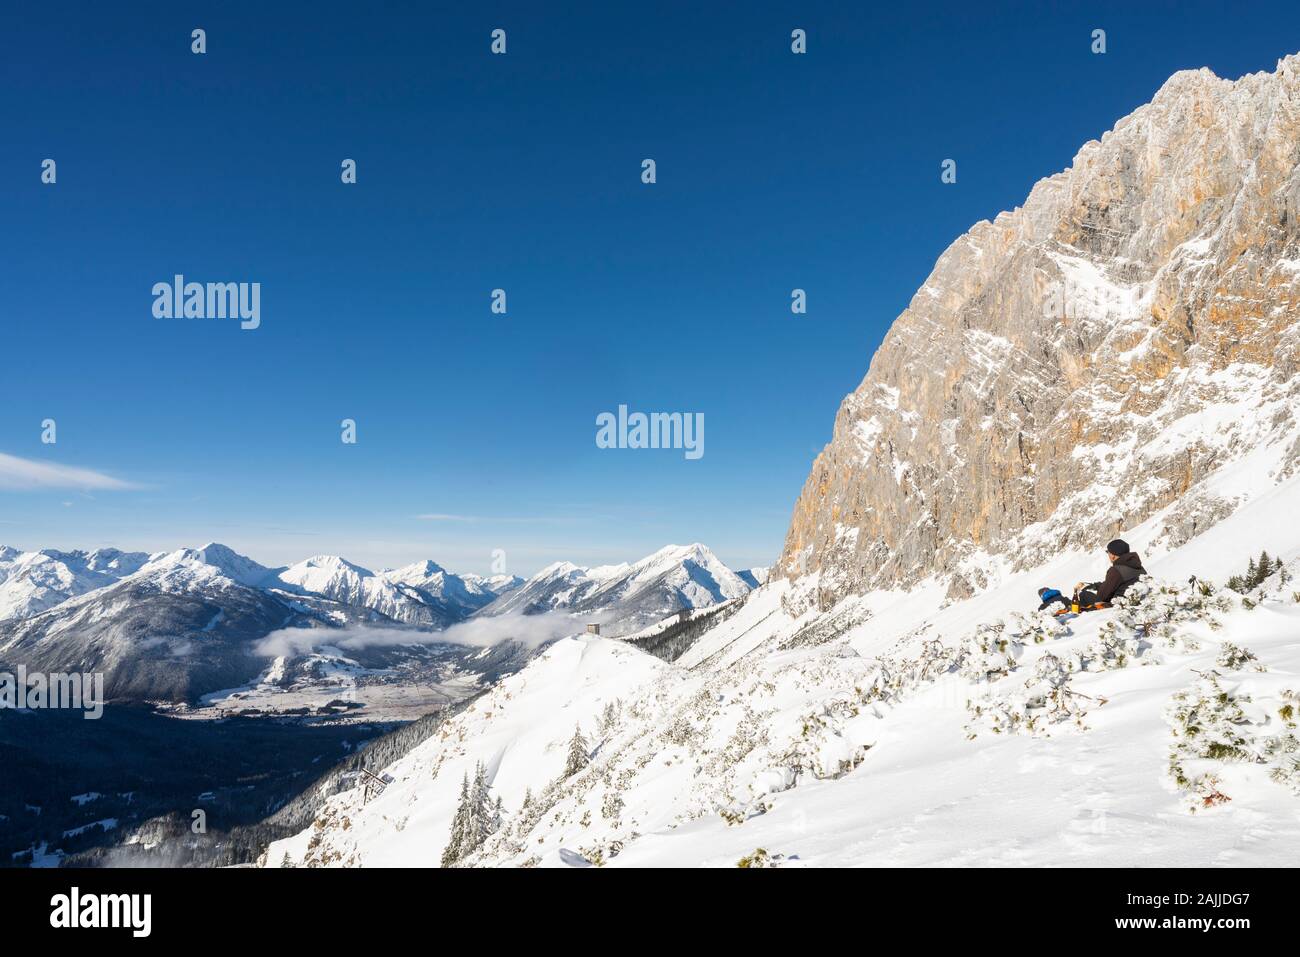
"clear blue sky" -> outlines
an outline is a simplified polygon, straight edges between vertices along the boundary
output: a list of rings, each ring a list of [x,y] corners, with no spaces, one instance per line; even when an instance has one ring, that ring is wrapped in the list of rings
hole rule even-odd
[[[0,30],[0,301],[5,397],[0,416],[0,467],[0,541],[28,548],[114,545],[151,550],[218,539],[271,564],[329,551],[375,567],[430,557],[456,570],[486,571],[496,547],[522,575],[560,557],[586,563],[633,559],[668,542],[705,541],[736,568],[773,561],[810,462],[829,437],[837,404],[864,376],[872,352],[946,246],[973,223],[1020,204],[1035,181],[1067,166],[1080,145],[1150,98],[1172,71],[1203,66],[1235,79],[1300,48],[1295,4],[1160,4],[876,5],[857,3],[160,3],[11,5]],[[179,272],[195,280],[261,282],[262,328],[243,332],[233,322],[154,319],[150,288]],[[635,410],[704,412],[705,454],[597,449],[594,417],[622,403]],[[136,488],[97,488],[29,474],[32,462],[90,469]],[[789,313],[791,288],[808,290],[808,315]],[[489,54],[489,32],[507,29],[508,55]],[[489,313],[492,288],[507,289],[508,316]],[[358,160],[358,185],[340,184],[342,159]],[[792,28],[808,30],[809,53],[789,52]],[[40,162],[57,159],[58,184],[40,184]],[[658,184],[640,184],[641,160],[657,160]],[[358,444],[340,442],[341,419],[358,421]],[[192,28],[207,30],[208,53],[190,53]],[[939,182],[943,159],[957,159],[958,183]],[[1090,32],[1105,28],[1109,52],[1092,55]],[[40,443],[44,418],[57,420],[58,444]]]

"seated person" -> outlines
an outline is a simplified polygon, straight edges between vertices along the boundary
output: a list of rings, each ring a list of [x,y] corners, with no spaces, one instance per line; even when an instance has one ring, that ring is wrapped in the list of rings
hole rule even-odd
[[[1075,601],[1081,606],[1108,604],[1116,597],[1123,594],[1132,583],[1147,573],[1137,553],[1132,551],[1123,539],[1114,539],[1106,546],[1107,556],[1111,564],[1102,582],[1087,583],[1081,582],[1075,585]]]

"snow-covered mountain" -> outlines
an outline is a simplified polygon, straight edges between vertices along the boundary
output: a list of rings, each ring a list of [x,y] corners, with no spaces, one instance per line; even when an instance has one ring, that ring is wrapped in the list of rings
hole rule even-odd
[[[523,584],[525,580],[517,576],[499,575],[485,577],[471,574],[453,575],[431,560],[427,560],[398,568],[383,571],[379,573],[386,581],[415,590],[426,604],[443,607],[456,621],[465,618]]]
[[[337,556],[322,555],[312,557],[280,571],[272,578],[264,579],[263,584],[301,597],[314,598],[322,597],[346,606],[368,609],[383,617],[397,622],[426,627],[444,627],[464,617],[451,614],[439,603],[428,601],[412,586],[376,573]]]
[[[270,569],[222,544],[210,543],[200,548],[183,548],[175,551],[151,555],[147,563],[139,569],[143,576],[157,578],[178,589],[219,577],[252,588],[262,587],[273,574]]]
[[[1022,207],[977,224],[948,247],[872,358],[867,376],[839,409],[831,441],[815,462],[795,507],[776,578],[820,577],[816,599],[824,606],[853,591],[914,583],[937,571],[947,577],[953,598],[993,585],[1001,569],[1031,567],[1067,547],[1094,546],[1163,511],[1160,535],[1171,544],[1183,543],[1300,464],[1298,361],[1300,357],[1300,224],[1295,211],[1300,182],[1300,58],[1299,54],[1280,61],[1276,70],[1226,81],[1205,69],[1175,73],[1148,103],[1081,148],[1069,169],[1037,182]],[[1262,452],[1250,468],[1230,469],[1249,449]]]
[[[382,576],[335,556],[319,556],[283,569],[270,569],[222,544],[149,554],[103,549],[93,552],[20,552],[9,547],[0,552],[0,595],[8,620],[0,622],[0,662],[25,665],[31,671],[103,671],[109,697],[189,702],[216,690],[249,685],[277,669],[285,678],[318,672],[309,659],[269,663],[256,644],[277,629],[366,625],[437,630],[460,621],[515,585],[515,578],[456,577],[430,562],[422,565],[427,574],[419,579],[416,565]],[[388,649],[356,653],[346,661],[359,672],[396,665],[404,651]],[[474,675],[498,671],[504,666],[494,658],[475,659],[467,666]],[[425,662],[430,655],[415,636],[405,655]],[[480,652],[472,648],[463,654],[467,661]]]
[[[136,571],[150,558],[144,553],[129,553],[110,548],[82,551],[64,552],[50,549],[34,552],[23,552],[7,546],[0,546],[0,621],[26,617],[41,612],[77,595],[106,586]]]
[[[336,608],[338,620],[355,618],[357,610],[374,612],[376,618],[429,627],[441,627],[460,621],[523,583],[518,576],[455,575],[430,560],[376,573],[335,555],[317,555],[285,568],[272,569],[219,543],[210,543],[205,546],[158,553],[126,552],[111,548],[66,552],[50,549],[28,552],[0,544],[0,621],[27,618],[54,608],[71,598],[105,587],[137,573],[164,579],[174,588],[220,575],[244,586],[282,592],[323,609]]]
[[[432,687],[436,673],[450,680],[458,667],[469,680],[455,685],[461,694],[473,693],[474,684],[521,666],[533,652],[535,643],[505,629],[492,631],[498,651],[429,649],[439,644],[435,633],[481,612],[499,616],[513,611],[567,609],[631,630],[679,608],[699,607],[747,593],[748,587],[702,546],[670,547],[636,563],[592,569],[558,566],[530,580],[530,597],[516,607],[509,602],[526,583],[513,576],[457,576],[430,560],[377,573],[335,555],[319,555],[284,568],[269,568],[219,543],[150,555],[114,551],[20,553],[11,548],[0,552],[0,591],[11,614],[0,625],[0,662],[45,671],[104,671],[110,697],[186,702],[226,689],[240,697],[275,686],[301,688],[317,680],[333,688],[335,672],[361,677],[377,671],[385,682],[408,680]],[[409,642],[380,641],[364,647],[320,653],[308,647],[328,640],[304,641],[301,655],[268,661],[258,643],[279,629],[360,627],[416,629]],[[582,600],[555,587],[570,572]],[[550,599],[543,609],[531,603]]]
[[[484,609],[483,615],[526,614],[561,611],[610,623],[614,634],[636,630],[678,611],[709,606],[748,594],[753,587],[700,543],[683,546],[670,545],[634,563],[584,568],[565,561],[553,564]]]
[[[332,796],[304,832],[270,846],[264,865],[551,866],[1083,865],[1291,865],[1300,831],[1300,528],[1284,519],[1300,511],[1300,217],[1300,54],[1234,84],[1202,71],[1176,74],[1147,105],[1080,152],[1072,169],[1037,184],[1024,208],[978,225],[949,249],[880,348],[861,387],[847,399],[801,493],[773,580],[698,622],[666,623],[623,640],[583,635],[558,641],[383,771],[393,782],[368,804],[358,790]],[[1101,548],[1120,532],[1152,572],[1110,608],[1058,617],[1037,610],[1037,587],[1098,580],[1107,568]],[[633,567],[599,573],[561,564],[519,588],[514,610],[577,609],[598,596],[627,598]],[[640,645],[680,628],[666,661]]]
[[[253,651],[254,642],[275,629],[308,622],[293,609],[253,583],[267,571],[223,546],[209,546],[153,555],[138,570],[107,585],[80,594],[30,617],[0,623],[0,661],[10,668],[21,663],[30,671],[55,672],[84,671],[103,672],[108,697],[153,700],[189,700],[204,692],[242,683],[266,666]]]

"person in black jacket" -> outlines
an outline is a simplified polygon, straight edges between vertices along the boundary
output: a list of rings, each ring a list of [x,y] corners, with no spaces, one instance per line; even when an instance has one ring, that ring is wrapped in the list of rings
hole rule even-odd
[[[1108,604],[1116,597],[1123,594],[1132,583],[1147,573],[1137,553],[1132,551],[1123,539],[1114,539],[1106,547],[1107,555],[1111,565],[1102,581],[1091,583],[1078,582],[1075,587],[1075,599],[1079,605],[1084,607],[1100,604]]]

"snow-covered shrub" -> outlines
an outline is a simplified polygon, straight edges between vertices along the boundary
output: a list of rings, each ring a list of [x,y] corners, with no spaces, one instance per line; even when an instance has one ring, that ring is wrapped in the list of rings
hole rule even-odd
[[[807,773],[818,779],[836,779],[848,773],[861,764],[870,745],[857,744],[844,733],[846,724],[859,714],[859,705],[847,696],[836,696],[823,702],[818,708],[803,715],[799,734],[781,756],[781,763],[796,773]]]
[[[1264,746],[1265,757],[1275,764],[1270,776],[1273,780],[1287,787],[1296,795],[1300,797],[1300,739],[1297,735],[1297,718],[1300,714],[1300,694],[1288,689],[1281,692],[1281,702],[1276,712],[1282,726],[1280,732],[1265,739]]]
[[[1071,628],[1059,618],[1046,611],[1040,612],[1035,611],[1030,613],[1014,612],[1008,615],[1003,621],[1003,632],[1007,637],[1024,644],[1039,644],[1052,640],[1068,637],[1072,634]]]
[[[1177,636],[1172,626],[1181,623],[1204,622],[1213,630],[1222,626],[1218,615],[1230,611],[1234,606],[1234,599],[1219,590],[1211,583],[1194,579],[1189,583],[1177,584],[1148,577],[1136,582],[1114,601],[1117,620],[1132,627],[1139,636],[1164,641]]]
[[[1069,721],[1081,729],[1085,728],[1083,718],[1087,712],[1086,701],[1104,703],[1104,699],[1095,699],[1072,690],[1069,686],[1071,671],[1064,660],[1051,653],[1045,653],[1036,662],[1032,673],[1023,685],[1003,693],[968,702],[969,720],[965,728],[968,738],[974,738],[979,730],[988,730],[994,733],[1018,733],[1045,737],[1056,727]]]
[[[696,736],[696,729],[687,717],[679,714],[674,719],[663,731],[660,736],[666,744],[687,747]]]
[[[1263,666],[1258,664],[1258,659],[1254,653],[1229,641],[1225,641],[1222,645],[1215,663],[1220,667],[1229,670],[1240,670],[1252,662],[1256,662],[1255,670],[1264,670]]]
[[[750,854],[740,859],[737,863],[738,868],[770,868],[778,866],[785,859],[784,855],[771,853],[760,847]]]
[[[1125,668],[1140,658],[1149,645],[1130,627],[1112,618],[1103,624],[1096,639],[1076,656],[1078,670],[1103,671]]]
[[[1135,582],[1125,594],[1115,599],[1116,614],[1113,620],[1118,628],[1132,633],[1135,637],[1180,653],[1191,653],[1200,649],[1200,643],[1181,625],[1203,623],[1213,631],[1223,627],[1219,615],[1232,610],[1237,600],[1208,582],[1194,579],[1185,584],[1176,584],[1148,577]]]
[[[886,655],[877,659],[876,669],[870,680],[856,689],[862,704],[879,703],[896,704],[903,696],[933,682],[943,675],[961,670],[969,653],[966,649],[947,646],[936,639],[925,643],[917,656]]]
[[[590,865],[596,867],[604,867],[608,861],[619,854],[624,846],[624,842],[617,840],[604,844],[599,843],[588,847],[578,847],[578,854]]]
[[[1210,762],[1262,762],[1264,758],[1250,727],[1250,720],[1242,706],[1250,701],[1249,696],[1235,694],[1221,686],[1218,672],[1208,671],[1199,674],[1193,686],[1174,694],[1165,712],[1174,740],[1169,756],[1169,774],[1178,788],[1188,793],[1193,799],[1190,809],[1214,807],[1231,799],[1219,789],[1220,780]]]
[[[754,712],[747,704],[741,719],[733,732],[716,755],[712,764],[716,765],[715,771],[721,773],[724,769],[736,766],[757,748],[765,746],[769,743],[767,724],[770,714]]]
[[[960,670],[961,676],[972,682],[983,683],[995,681],[1008,675],[1015,668],[1016,662],[1014,658],[1005,652],[993,651],[971,651],[963,658]]]

